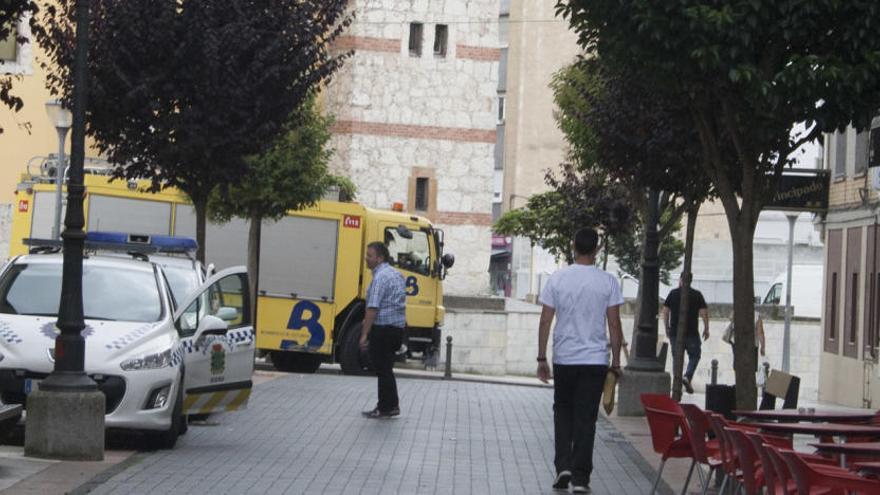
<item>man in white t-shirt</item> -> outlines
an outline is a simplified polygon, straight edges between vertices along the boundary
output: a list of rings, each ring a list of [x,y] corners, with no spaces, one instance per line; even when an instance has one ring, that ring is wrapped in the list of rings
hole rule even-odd
[[[543,306],[539,327],[538,378],[547,384],[552,373],[545,357],[552,319],[556,317],[553,344],[554,408],[556,478],[552,488],[559,490],[568,490],[570,486],[574,493],[588,493],[591,471],[596,422],[604,381],[609,370],[608,353],[608,337],[605,330],[607,320],[611,346],[611,372],[620,374],[620,349],[623,337],[618,306],[624,303],[617,279],[595,266],[595,257],[598,250],[598,234],[594,229],[584,228],[576,233],[573,240],[575,263],[552,274],[542,292],[539,299]]]

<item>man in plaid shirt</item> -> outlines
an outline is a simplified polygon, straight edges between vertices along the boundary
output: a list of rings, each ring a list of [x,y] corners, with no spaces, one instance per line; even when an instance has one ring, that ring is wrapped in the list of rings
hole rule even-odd
[[[363,412],[364,416],[370,418],[389,418],[400,414],[399,401],[393,367],[395,352],[401,347],[405,322],[406,297],[404,277],[388,263],[390,255],[386,245],[378,241],[368,244],[365,258],[367,265],[373,272],[373,277],[367,292],[367,308],[363,323],[360,346],[363,351],[369,341],[369,353],[378,378],[378,403],[375,409]]]

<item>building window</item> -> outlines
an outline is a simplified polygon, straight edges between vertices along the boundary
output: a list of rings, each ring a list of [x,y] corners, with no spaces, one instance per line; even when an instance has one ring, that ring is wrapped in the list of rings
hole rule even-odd
[[[846,167],[847,137],[846,131],[835,133],[835,146],[834,175],[835,178],[846,176]]]
[[[880,166],[880,128],[875,128],[870,130],[870,134],[869,167],[875,167]]]
[[[433,221],[436,217],[437,211],[437,199],[438,185],[435,169],[428,167],[412,167],[410,176],[408,182],[407,207],[407,211],[413,213],[423,216]]]
[[[498,107],[497,124],[502,126],[505,122],[506,114],[506,95],[498,95]]]
[[[858,132],[856,136],[855,159],[855,175],[859,175],[866,172],[868,164],[868,148],[869,134],[866,130],[862,132]]]
[[[858,326],[858,273],[852,273],[851,286],[851,292],[852,296],[850,299],[850,325],[848,339],[849,344],[856,344],[856,334]]]
[[[423,31],[423,23],[410,23],[409,44],[409,52],[411,56],[420,57],[422,53]]]
[[[872,319],[869,342],[870,347],[869,354],[872,358],[877,359],[878,357],[878,345],[880,345],[880,308],[876,307],[877,301],[877,296],[880,295],[880,272],[876,276],[876,280],[874,288],[872,292],[872,305],[874,305]]]
[[[448,25],[438,24],[435,26],[434,49],[434,55],[440,57],[445,57],[447,53],[448,33]]]
[[[5,62],[15,62],[17,59],[17,53],[18,49],[17,42],[17,29],[15,24],[12,23],[4,27],[6,34],[0,41],[0,61]]]
[[[421,211],[423,212],[428,210],[429,200],[429,183],[430,179],[425,177],[420,177],[416,179],[415,202],[414,206],[417,211]]]
[[[838,273],[833,273],[831,278],[830,297],[831,301],[829,313],[829,320],[828,324],[829,330],[829,340],[836,340],[837,315],[838,297]]]

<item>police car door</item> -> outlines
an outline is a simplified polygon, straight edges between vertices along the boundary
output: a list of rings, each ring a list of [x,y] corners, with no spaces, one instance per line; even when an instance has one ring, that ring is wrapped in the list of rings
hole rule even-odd
[[[184,391],[184,414],[203,414],[244,408],[248,401],[252,386],[252,378],[255,347],[255,336],[248,292],[248,277],[245,267],[232,267],[214,275],[183,302],[175,314],[175,323],[181,339],[181,349],[185,366]]]

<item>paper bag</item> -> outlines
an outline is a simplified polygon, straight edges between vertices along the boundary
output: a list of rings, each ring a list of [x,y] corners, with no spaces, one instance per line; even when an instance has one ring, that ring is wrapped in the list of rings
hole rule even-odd
[[[615,403],[615,394],[618,378],[617,374],[610,370],[606,374],[603,390],[602,403],[605,413],[610,415],[613,410]]]

